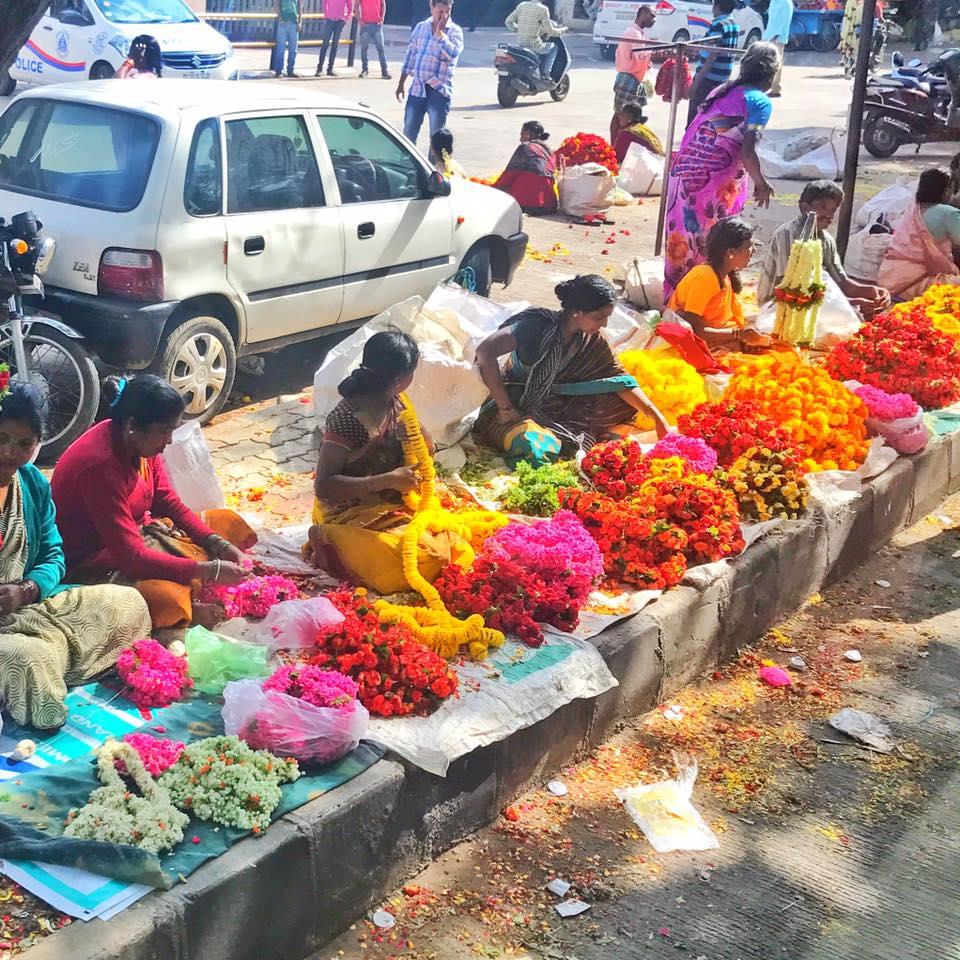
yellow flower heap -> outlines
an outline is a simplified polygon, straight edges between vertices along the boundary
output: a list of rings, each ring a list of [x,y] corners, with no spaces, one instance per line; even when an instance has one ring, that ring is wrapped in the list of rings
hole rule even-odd
[[[704,380],[692,365],[667,351],[657,350],[630,350],[619,354],[619,360],[625,371],[634,377],[648,398],[661,412],[669,424],[675,426],[678,416],[689,413],[700,404],[706,402],[707,396]],[[643,430],[654,429],[653,419],[643,413],[638,413],[635,420],[636,427]]]
[[[380,600],[374,605],[382,623],[403,625],[422,643],[445,658],[453,658],[465,644],[474,659],[485,659],[490,647],[497,648],[504,643],[504,633],[486,627],[482,617],[476,614],[461,622],[447,611],[438,591],[420,574],[418,561],[419,541],[424,532],[451,532],[476,546],[508,521],[504,515],[486,511],[470,511],[455,516],[442,508],[436,496],[436,473],[434,463],[422,434],[416,412],[408,398],[402,395],[403,409],[399,418],[404,434],[402,445],[405,463],[415,468],[420,478],[420,490],[405,494],[404,501],[414,514],[402,537],[401,544],[403,572],[411,588],[423,597],[427,607],[407,607]]]
[[[938,330],[960,340],[960,288],[953,284],[938,284],[932,286],[920,297],[892,307],[891,312],[895,314],[909,314],[919,306],[923,308],[926,315]]]

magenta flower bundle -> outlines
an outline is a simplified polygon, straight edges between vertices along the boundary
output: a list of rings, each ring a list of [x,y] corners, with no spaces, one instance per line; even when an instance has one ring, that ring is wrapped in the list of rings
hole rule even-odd
[[[237,585],[229,586],[208,583],[204,585],[201,591],[201,601],[207,603],[219,603],[223,605],[228,618],[241,617],[249,617],[255,619],[263,619],[274,605],[284,601],[297,599],[300,595],[297,586],[291,579],[275,574],[260,576],[254,576]]]
[[[672,433],[660,440],[647,454],[649,459],[667,459],[673,457],[679,457],[688,463],[694,472],[710,475],[717,466],[718,456],[715,450],[699,437],[691,437],[678,433]]]
[[[185,744],[180,741],[157,738],[145,733],[131,733],[123,736],[123,741],[131,745],[138,753],[146,769],[153,777],[157,777],[176,763],[185,748]],[[127,772],[121,760],[116,764],[121,773]]]
[[[143,639],[136,642],[121,653],[117,661],[117,671],[126,688],[123,693],[139,708],[164,707],[179,699],[185,691],[193,687],[193,680],[188,676],[186,659],[175,656],[154,639]]]
[[[349,677],[337,671],[326,670],[318,666],[294,663],[281,666],[263,684],[263,690],[275,690],[305,701],[317,707],[330,708],[339,708],[346,707],[351,710],[359,689],[358,684]]]
[[[873,386],[864,384],[853,391],[865,402],[871,417],[880,420],[889,421],[913,417],[920,411],[920,407],[911,395],[904,393],[890,394]]]

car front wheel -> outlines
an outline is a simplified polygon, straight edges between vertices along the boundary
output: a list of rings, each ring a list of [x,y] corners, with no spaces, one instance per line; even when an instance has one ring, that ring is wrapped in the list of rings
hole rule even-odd
[[[115,72],[111,64],[105,61],[98,61],[91,67],[89,76],[91,80],[100,80],[113,79]]]
[[[186,416],[206,424],[221,410],[228,398],[236,376],[237,362],[236,348],[232,336],[221,321],[213,317],[203,316],[188,319],[172,329],[163,339],[154,370],[171,383],[184,399]]]
[[[0,96],[11,96],[15,90],[18,82],[8,74],[1,79],[0,80]]]
[[[473,272],[466,278],[472,282],[474,292],[483,297],[489,297],[493,285],[492,254],[488,243],[481,243],[472,249],[464,260],[461,266],[461,273],[469,270]]]

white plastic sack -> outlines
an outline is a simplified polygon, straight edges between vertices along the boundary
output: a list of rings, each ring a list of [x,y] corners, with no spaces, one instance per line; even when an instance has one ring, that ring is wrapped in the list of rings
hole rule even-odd
[[[758,154],[765,176],[770,179],[811,180],[824,179],[835,180],[841,177],[845,161],[846,135],[842,129],[815,128],[786,140],[763,139],[758,149]]]
[[[655,310],[639,313],[618,301],[605,329],[604,333],[614,352],[619,354],[622,350],[639,348],[648,341],[660,316]]]
[[[890,225],[894,227],[916,195],[916,182],[907,177],[904,177],[880,191],[864,203],[856,213],[854,221],[857,228],[861,229],[876,221],[879,215],[885,216]]]
[[[620,169],[618,184],[622,189],[635,196],[660,196],[662,191],[664,159],[637,143],[631,143]]]
[[[606,212],[614,202],[616,183],[616,177],[605,167],[594,162],[565,168],[560,175],[560,206],[562,211],[570,216],[580,218],[588,215]]]
[[[223,493],[216,475],[210,451],[198,421],[192,420],[183,424],[174,431],[171,442],[163,453],[164,462],[173,487],[189,509],[199,513],[205,510],[223,508],[225,504]]]
[[[850,277],[863,283],[876,284],[880,268],[888,250],[893,241],[893,234],[888,232],[870,233],[871,225],[849,236],[847,249],[844,260],[844,267]]]
[[[663,284],[664,280],[664,261],[661,256],[646,260],[634,259],[627,267],[625,281],[625,294],[630,303],[642,309],[662,311],[664,306]]]
[[[871,417],[866,418],[866,426],[871,435],[882,437],[891,448],[902,454],[915,454],[921,452],[926,446],[929,439],[929,432],[924,420],[924,414],[921,409],[914,416],[891,420],[882,420]]]
[[[304,763],[318,765],[334,762],[356,748],[368,731],[369,713],[357,700],[343,707],[330,708],[318,707],[282,692],[262,689],[262,681],[248,679],[228,683],[223,691],[224,703],[222,714],[226,734],[238,736],[255,749],[265,749],[280,757],[292,757]]]
[[[814,345],[817,349],[826,350],[852,337],[860,328],[862,321],[860,316],[850,303],[837,284],[829,275],[824,274],[823,281],[825,288],[824,301],[819,312],[816,323]]]
[[[258,625],[254,642],[265,644],[271,652],[280,649],[303,649],[313,647],[320,630],[333,627],[343,622],[344,616],[325,596],[319,596],[301,600],[289,600],[274,605]]]
[[[705,850],[719,848],[719,841],[691,802],[692,794],[698,770],[696,762],[691,758],[684,761],[678,761],[678,775],[676,779],[614,790],[615,795],[624,805],[630,817],[643,832],[656,852],[666,853],[678,850]]]

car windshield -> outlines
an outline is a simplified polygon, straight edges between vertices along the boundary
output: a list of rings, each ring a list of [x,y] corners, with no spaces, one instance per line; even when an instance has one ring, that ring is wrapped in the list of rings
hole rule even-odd
[[[197,18],[182,0],[95,0],[98,7],[107,19],[115,23],[136,24],[179,23],[196,22]]]
[[[96,105],[27,97],[13,103],[0,118],[0,188],[74,204],[119,212],[133,210],[143,197],[159,138],[160,126],[154,119],[143,115]]]

